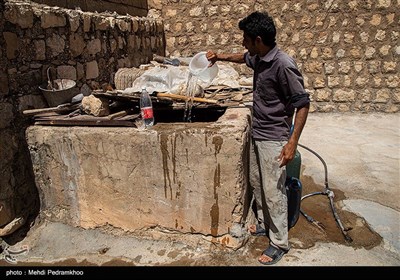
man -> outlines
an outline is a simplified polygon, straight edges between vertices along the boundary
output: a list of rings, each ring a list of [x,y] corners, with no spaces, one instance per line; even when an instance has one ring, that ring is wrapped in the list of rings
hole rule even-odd
[[[268,265],[277,263],[290,249],[288,238],[288,220],[287,196],[285,188],[286,172],[286,164],[294,158],[300,136],[308,115],[310,99],[304,88],[303,78],[294,60],[276,46],[276,29],[272,18],[265,12],[254,12],[239,22],[239,27],[243,32],[243,40],[242,44],[248,51],[244,53],[220,54],[210,51],[206,53],[211,66],[217,61],[226,61],[240,63],[244,63],[254,70],[253,81],[252,147],[250,154],[250,183],[256,204],[258,224],[249,226],[250,234],[257,235],[268,233],[270,244],[258,259],[260,263]],[[295,114],[293,127],[291,132],[292,122]]]

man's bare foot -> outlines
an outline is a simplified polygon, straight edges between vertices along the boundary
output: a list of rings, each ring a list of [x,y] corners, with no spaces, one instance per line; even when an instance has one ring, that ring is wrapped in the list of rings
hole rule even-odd
[[[264,264],[267,263],[271,262],[273,259],[270,257],[263,254],[259,257],[258,261]]]
[[[258,236],[265,236],[266,234],[266,230],[259,224],[252,224],[248,226],[248,230],[251,235]]]
[[[254,234],[256,232],[257,228],[256,224],[252,224],[248,226],[248,230],[250,234]]]
[[[262,264],[267,265],[271,265],[277,263],[288,251],[289,250],[284,250],[271,245],[269,245],[269,247],[265,250],[264,250],[263,254],[259,257],[258,261]]]

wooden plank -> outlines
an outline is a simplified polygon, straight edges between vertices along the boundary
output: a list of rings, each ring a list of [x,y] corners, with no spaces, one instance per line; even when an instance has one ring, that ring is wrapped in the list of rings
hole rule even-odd
[[[131,121],[136,119],[141,115],[139,114],[131,114],[133,115],[128,115],[121,117],[118,118],[118,120],[122,120],[126,121],[129,120]]]
[[[89,115],[80,115],[72,117],[69,117],[65,115],[59,116],[52,115],[48,116],[35,116],[34,121],[35,125],[54,125],[77,126],[127,126],[132,127],[136,126],[134,122],[128,119],[124,120],[112,119],[111,121],[108,116],[102,117],[97,117]]]
[[[189,101],[187,100],[192,100],[195,102],[211,103],[214,104],[218,102],[217,100],[203,98],[197,97],[190,97],[183,95],[168,93],[157,93],[156,96],[151,95],[152,101],[155,102],[160,101],[158,100],[168,101],[168,99],[178,100]],[[139,101],[140,99],[140,93],[136,93],[132,95],[122,94],[123,93],[107,92],[93,92],[93,95],[97,96],[113,98],[117,97],[124,98],[125,98],[132,101]]]
[[[209,99],[196,97],[190,97],[182,95],[167,93],[157,93],[157,97],[166,97],[168,98],[181,100],[188,101],[192,100],[195,102],[199,102],[210,103],[215,104],[219,102],[216,100]]]
[[[28,109],[23,111],[23,114],[26,115],[34,115],[42,113],[51,112],[58,112],[60,113],[65,112],[69,112],[79,108],[80,104],[76,104],[66,103],[68,104],[63,104],[56,107],[43,108],[35,109]]]
[[[45,125],[66,126],[115,126],[132,127],[136,127],[135,123],[130,121],[118,120],[82,120],[62,119],[54,119],[50,120],[41,120],[35,121],[34,125]]]
[[[121,117],[125,116],[129,113],[128,112],[127,110],[122,110],[124,111],[121,111],[111,114],[107,116],[109,120],[111,120]]]

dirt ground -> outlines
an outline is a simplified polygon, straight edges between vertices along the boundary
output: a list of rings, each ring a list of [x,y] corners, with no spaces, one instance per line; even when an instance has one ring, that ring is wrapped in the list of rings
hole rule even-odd
[[[307,197],[303,199],[301,208],[304,213],[315,221],[314,223],[310,222],[302,215],[300,215],[298,222],[289,232],[289,236],[292,249],[307,249],[313,247],[317,242],[336,243],[355,248],[362,248],[369,249],[381,244],[382,238],[370,228],[364,219],[350,212],[344,211],[340,208],[340,201],[346,198],[344,193],[329,185],[329,189],[334,193],[334,203],[336,211],[345,231],[345,235],[341,230],[336,220],[332,210],[328,196],[324,194],[319,194]],[[210,243],[208,250],[209,250],[205,257],[197,258],[189,254],[183,256],[173,251],[169,251],[168,256],[172,261],[165,263],[155,262],[148,265],[171,266],[248,266],[257,265],[257,258],[267,246],[269,239],[265,236],[250,236],[246,244],[242,247],[235,251]],[[48,262],[22,261],[14,265],[19,266],[98,266],[98,264],[90,261],[90,258],[80,261],[70,258],[62,261]],[[320,192],[324,190],[324,186],[315,184],[312,178],[302,175],[302,182],[303,187],[302,196],[316,192]],[[137,257],[140,259],[132,260],[121,258],[115,258],[102,263],[101,266],[133,266],[138,265],[141,257]],[[162,256],[167,253],[165,249],[161,248],[158,251],[152,252],[158,256]],[[13,265],[4,260],[0,260],[0,266],[9,266]],[[105,254],[110,248],[106,247],[98,251],[99,255]],[[22,238],[25,233],[22,230],[19,237]],[[292,258],[289,254],[286,258]],[[7,241],[13,243],[12,239]],[[347,241],[344,235],[348,236]]]

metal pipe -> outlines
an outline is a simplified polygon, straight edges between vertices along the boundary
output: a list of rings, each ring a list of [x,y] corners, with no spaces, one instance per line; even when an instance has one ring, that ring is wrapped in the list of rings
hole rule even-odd
[[[309,148],[299,143],[298,146],[299,146],[307,150],[312,153],[319,159],[320,159],[320,160],[324,166],[325,176],[325,186],[328,190],[329,186],[328,188],[328,177],[327,166],[325,162],[321,156],[316,153],[316,152]]]
[[[323,192],[316,192],[312,193],[302,196],[301,200],[302,200],[308,197],[315,195],[322,194],[326,194]]]
[[[325,190],[321,192],[316,192],[308,194],[302,197],[301,200],[314,195],[322,194],[327,195],[330,201],[330,204],[332,212],[336,222],[340,229],[344,237],[347,242],[351,242],[353,241],[351,237],[349,236],[342,223],[338,215],[334,206],[334,202],[333,201],[334,195],[333,191],[330,190],[328,184],[328,175],[327,166],[325,162],[321,156],[311,149],[303,145],[299,144],[297,145],[307,150],[315,155],[322,163],[324,167],[325,175]],[[300,209],[301,214],[310,222],[314,223],[318,226],[320,223],[308,215],[303,211]]]

